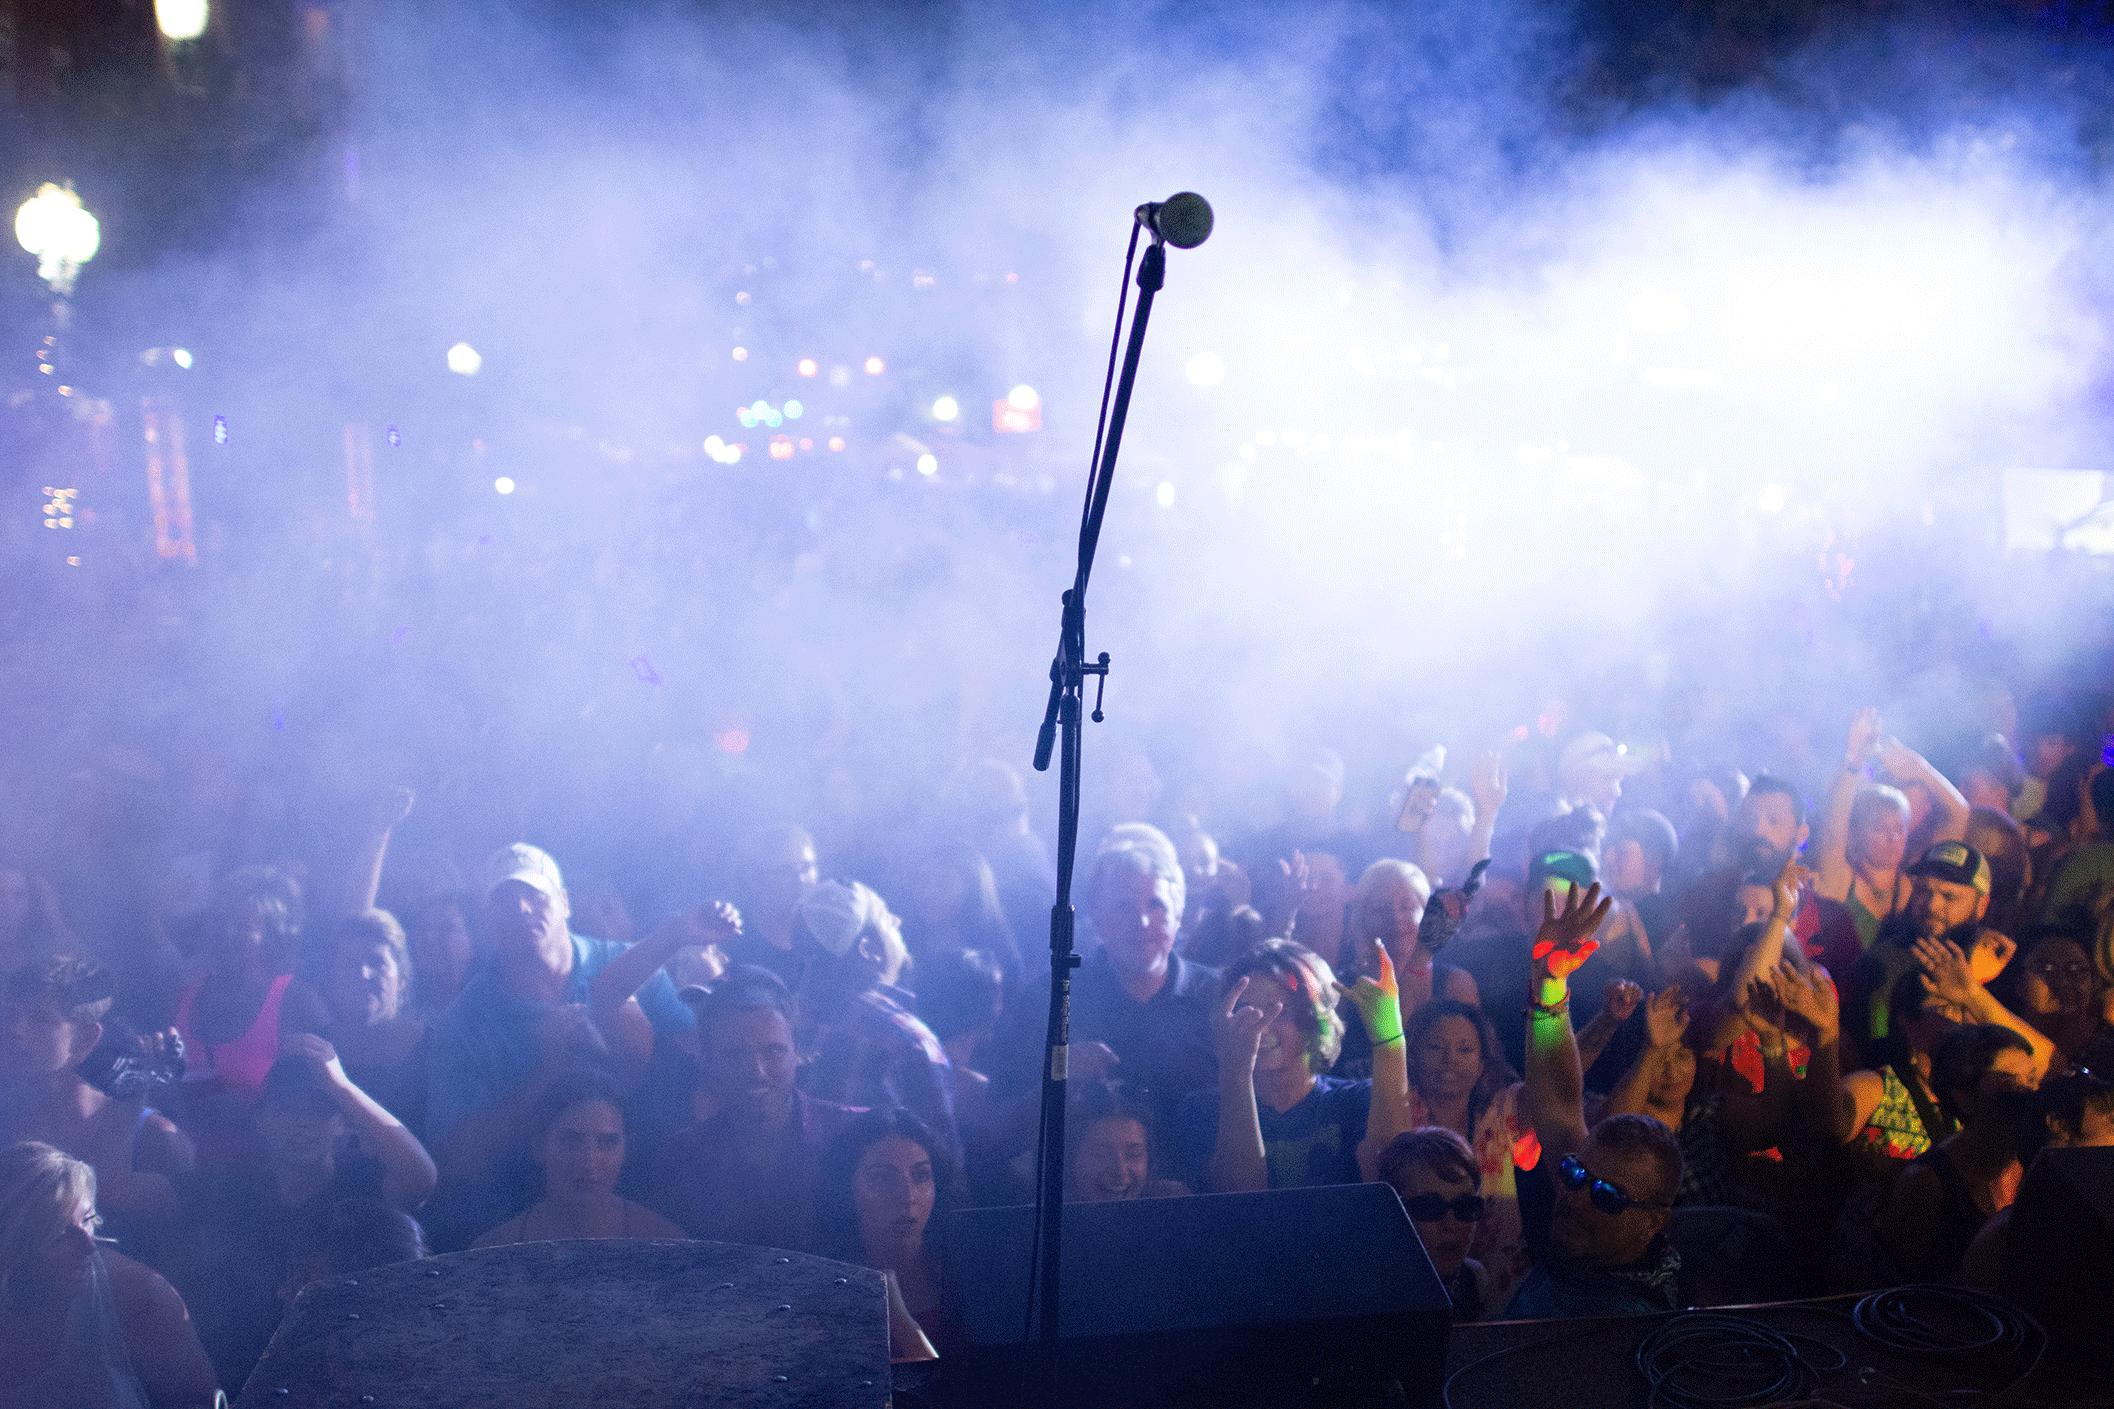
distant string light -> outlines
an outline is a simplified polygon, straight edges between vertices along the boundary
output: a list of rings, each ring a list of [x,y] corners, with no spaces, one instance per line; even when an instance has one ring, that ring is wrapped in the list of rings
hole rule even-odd
[[[941,396],[932,403],[931,413],[934,419],[943,422],[952,422],[959,416],[959,404],[953,396]]]
[[[471,376],[477,374],[481,368],[483,359],[476,349],[466,342],[458,342],[447,349],[446,360],[449,370],[463,376]]]
[[[935,456],[930,453],[926,453],[919,456],[916,462],[916,469],[921,475],[932,476],[936,474],[938,467],[938,462]]]
[[[746,361],[748,357],[748,350],[744,347],[735,347],[732,351],[732,359],[738,362]]]
[[[796,370],[800,376],[811,378],[817,376],[819,369],[818,363],[813,358],[804,358],[797,363]]]
[[[502,495],[510,495],[515,491],[516,487],[515,481],[510,477],[506,476],[499,476],[493,481],[493,486],[496,492]]]
[[[179,347],[172,350],[171,359],[179,369],[189,370],[193,365],[193,354],[186,348]]]
[[[879,356],[873,356],[866,359],[864,365],[865,372],[872,377],[882,375],[885,370],[885,362]]]

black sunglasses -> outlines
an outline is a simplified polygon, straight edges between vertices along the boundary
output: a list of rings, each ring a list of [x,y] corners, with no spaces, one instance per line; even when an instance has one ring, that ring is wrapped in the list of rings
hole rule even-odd
[[[1412,1219],[1419,1222],[1438,1222],[1450,1212],[1454,1219],[1463,1223],[1476,1223],[1484,1216],[1487,1204],[1485,1197],[1480,1195],[1463,1195],[1450,1200],[1432,1192],[1413,1196],[1404,1201],[1404,1207]]]
[[[1655,1203],[1633,1199],[1617,1185],[1591,1175],[1575,1156],[1565,1155],[1560,1162],[1557,1171],[1559,1183],[1567,1190],[1575,1192],[1590,1185],[1589,1198],[1594,1207],[1611,1215],[1618,1215],[1632,1207],[1655,1209],[1672,1207],[1670,1203]]]

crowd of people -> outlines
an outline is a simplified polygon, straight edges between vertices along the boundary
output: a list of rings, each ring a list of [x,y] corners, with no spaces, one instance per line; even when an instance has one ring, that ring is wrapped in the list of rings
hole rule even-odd
[[[1844,720],[1842,757],[1818,778],[1697,769],[1575,725],[1449,771],[1437,748],[1412,765],[1375,826],[1342,822],[1342,762],[1317,751],[1275,826],[1222,840],[1195,814],[1108,816],[1079,859],[1080,952],[1071,1016],[1065,1199],[1122,1201],[1380,1180],[1395,1189],[1460,1320],[1616,1314],[1927,1281],[2003,1284],[2008,1205],[2041,1149],[2114,1142],[2114,772],[2103,761],[2106,699],[2051,695],[1935,767],[1866,710]],[[429,1253],[556,1239],[708,1239],[820,1253],[884,1271],[896,1358],[944,1356],[957,1331],[943,1253],[950,1209],[1032,1199],[1052,867],[1016,771],[990,759],[963,770],[917,836],[817,838],[789,822],[752,829],[720,872],[728,882],[638,926],[623,896],[525,839],[470,864],[390,849],[418,800],[396,787],[338,828],[333,886],[291,865],[239,865],[137,935],[78,929],[51,883],[22,867],[0,874],[0,1405],[204,1403],[243,1384],[304,1285]],[[1743,1229],[1740,1258],[1720,1257],[1726,1226]]]

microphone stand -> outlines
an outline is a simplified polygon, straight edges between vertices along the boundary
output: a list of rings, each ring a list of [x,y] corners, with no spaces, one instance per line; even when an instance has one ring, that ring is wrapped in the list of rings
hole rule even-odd
[[[1060,638],[1050,671],[1051,690],[1033,761],[1038,772],[1048,770],[1053,744],[1061,738],[1055,900],[1051,913],[1050,952],[1051,977],[1046,1060],[1043,1067],[1035,1219],[1036,1236],[1029,1306],[1039,1312],[1039,1378],[1045,1403],[1057,1403],[1067,1075],[1072,971],[1081,963],[1073,948],[1075,917],[1071,897],[1079,831],[1083,693],[1086,676],[1098,677],[1094,722],[1102,722],[1101,691],[1110,663],[1106,651],[1089,663],[1085,648],[1085,598],[1153,300],[1164,282],[1164,246],[1156,234],[1139,263],[1136,282],[1139,291],[1120,374],[1091,476],[1082,523],[1074,584],[1064,594]]]

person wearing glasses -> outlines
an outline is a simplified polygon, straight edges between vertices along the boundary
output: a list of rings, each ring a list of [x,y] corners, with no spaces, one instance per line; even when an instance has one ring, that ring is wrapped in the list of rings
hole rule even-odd
[[[1583,1115],[1582,1070],[1569,1016],[1569,977],[1598,947],[1593,935],[1611,906],[1597,885],[1566,894],[1559,909],[1552,892],[1544,891],[1542,923],[1532,946],[1532,997],[1528,1011],[1525,1089],[1529,1113],[1557,1186],[1548,1254],[1532,1268],[1503,1313],[1508,1320],[1653,1313],[1677,1309],[1680,1258],[1666,1234],[1683,1168],[1679,1141],[1662,1121],[1642,1113],[1610,1115],[1588,1130]]]
[[[2052,1040],[2058,1050],[2057,1069],[2114,1070],[2114,1026],[2107,1020],[2114,1000],[2096,967],[2090,950],[2091,935],[2068,926],[2050,924],[2025,935],[2022,957],[2003,977],[2008,986],[2007,1005]]]
[[[1488,1202],[1482,1194],[1482,1176],[1474,1152],[1459,1134],[1443,1127],[1423,1127],[1398,1135],[1379,1156],[1378,1178],[1395,1189],[1451,1302],[1457,1323],[1489,1320],[1498,1309],[1498,1286],[1480,1262],[1468,1255],[1476,1231],[1485,1216]]]

